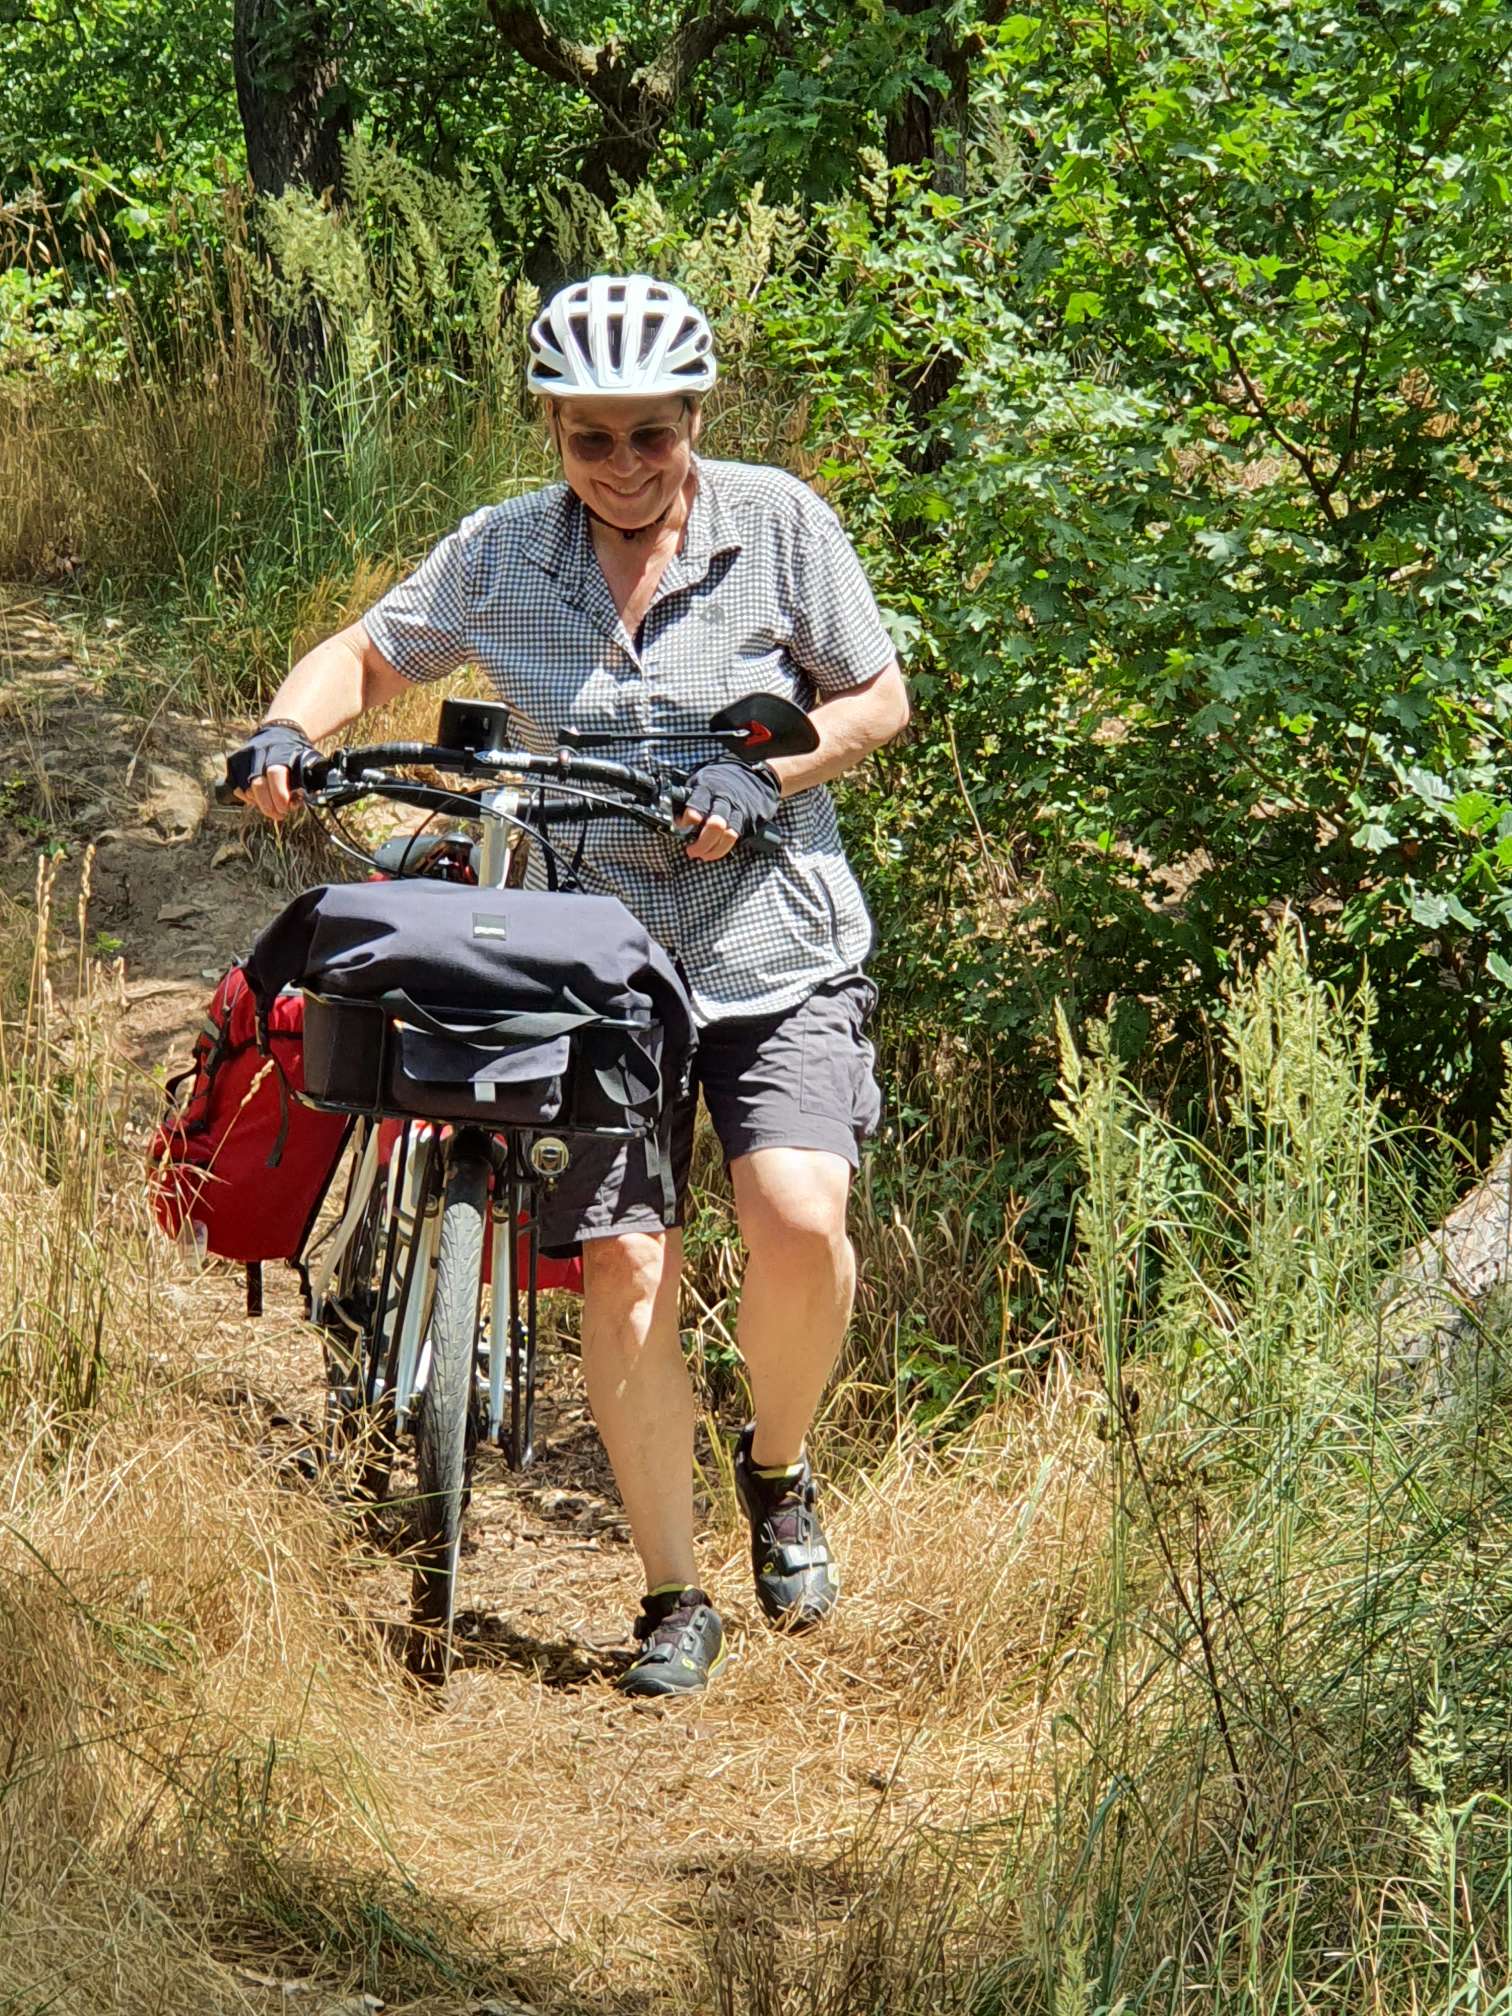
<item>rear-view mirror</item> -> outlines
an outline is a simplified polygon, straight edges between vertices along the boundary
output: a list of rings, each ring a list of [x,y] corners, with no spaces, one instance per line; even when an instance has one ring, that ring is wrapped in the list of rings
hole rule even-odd
[[[755,692],[734,703],[712,717],[709,727],[737,757],[755,764],[772,758],[808,754],[818,747],[819,737],[808,715],[793,703],[773,693]]]

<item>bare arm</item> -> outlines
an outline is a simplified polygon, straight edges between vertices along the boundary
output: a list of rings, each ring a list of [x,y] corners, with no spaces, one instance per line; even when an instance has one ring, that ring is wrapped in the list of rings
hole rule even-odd
[[[866,685],[820,703],[809,716],[820,738],[818,749],[806,755],[773,760],[771,767],[780,779],[785,797],[841,776],[900,733],[910,718],[910,707],[901,669],[895,660]]]
[[[910,708],[901,668],[895,660],[867,684],[823,702],[809,716],[819,736],[819,746],[807,755],[775,759],[770,766],[778,777],[785,797],[831,780],[854,768],[869,754],[895,737],[910,720]],[[686,849],[690,859],[713,861],[722,858],[735,845],[735,836],[724,820],[711,816]],[[681,823],[689,827],[700,824],[697,813],[685,813]]]
[[[312,742],[319,741],[406,690],[410,684],[373,643],[360,620],[308,651],[289,672],[267,710],[266,720],[295,721]],[[274,768],[238,795],[266,816],[280,821],[290,809],[287,769]]]

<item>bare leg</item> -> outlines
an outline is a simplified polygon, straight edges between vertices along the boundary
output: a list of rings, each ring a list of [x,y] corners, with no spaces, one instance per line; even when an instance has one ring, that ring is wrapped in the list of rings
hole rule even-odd
[[[678,1297],[682,1258],[681,1232],[674,1230],[662,1235],[634,1233],[585,1241],[582,1359],[591,1409],[611,1464],[650,1590],[668,1584],[697,1585],[693,1540],[693,1398],[679,1342]]]
[[[741,1293],[737,1340],[751,1379],[756,1424],[751,1461],[762,1469],[796,1463],[814,1414],[837,1361],[854,1298],[855,1259],[845,1228],[851,1171],[843,1156],[821,1151],[775,1148],[753,1151],[730,1165],[740,1227],[750,1258]]]

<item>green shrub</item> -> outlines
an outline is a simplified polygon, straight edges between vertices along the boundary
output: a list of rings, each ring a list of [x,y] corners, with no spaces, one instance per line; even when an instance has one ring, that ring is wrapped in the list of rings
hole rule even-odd
[[[1434,2010],[1501,2008],[1490,1983],[1506,1978],[1508,1726],[1502,1673],[1512,1497],[1506,1486],[1507,1337],[1488,1329],[1437,1394],[1409,1375],[1382,1335],[1381,1282],[1412,1230],[1398,1141],[1371,1093],[1370,1001],[1342,1008],[1309,972],[1301,941],[1290,934],[1224,1010],[1225,1063],[1214,1086],[1215,1127],[1198,1141],[1140,1099],[1102,1032],[1084,1057],[1068,1039],[1061,1116],[1083,1175],[1076,1295],[1103,1368],[1106,1521],[1100,1535],[1098,1657],[1053,1734],[1058,1790],[1038,1882],[1018,1873],[1042,1937],[1055,2008]]]
[[[1396,0],[1364,16],[1309,0],[1191,17],[1143,4],[1120,16],[1022,9],[998,28],[981,96],[996,129],[959,198],[894,180],[831,209],[822,272],[796,275],[769,319],[774,352],[810,386],[810,441],[890,603],[920,704],[913,748],[882,766],[886,787],[854,805],[850,837],[867,864],[883,924],[882,973],[919,1022],[945,1023],[1018,1060],[1024,1094],[1041,1101],[1054,1074],[1053,1008],[1110,1013],[1117,1049],[1158,1083],[1195,1082],[1219,984],[1290,908],[1307,919],[1316,970],[1347,983],[1368,969],[1378,996],[1377,1063],[1401,1106],[1481,1123],[1493,1107],[1512,1010],[1506,954],[1512,826],[1506,735],[1512,680],[1507,560],[1512,266],[1505,220],[1512,173],[1506,37],[1498,8]]]

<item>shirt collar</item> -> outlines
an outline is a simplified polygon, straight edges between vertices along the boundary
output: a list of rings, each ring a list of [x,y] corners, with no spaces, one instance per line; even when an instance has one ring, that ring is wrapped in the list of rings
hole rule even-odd
[[[721,497],[716,467],[694,455],[692,464],[698,479],[682,546],[667,565],[658,594],[699,581],[707,574],[714,556],[741,550],[742,540],[733,519]]]

